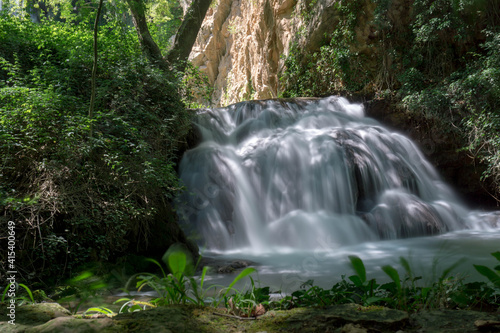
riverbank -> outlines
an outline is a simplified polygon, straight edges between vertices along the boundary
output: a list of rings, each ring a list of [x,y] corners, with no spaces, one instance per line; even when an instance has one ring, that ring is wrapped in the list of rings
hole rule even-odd
[[[112,316],[96,315],[84,318],[80,315],[71,315],[68,310],[55,303],[41,303],[18,307],[16,314],[16,325],[11,325],[4,321],[0,322],[0,331],[5,332],[156,332],[333,332],[354,333],[377,332],[442,332],[500,332],[500,312],[493,313],[475,311],[443,309],[426,311],[410,314],[406,312],[377,306],[368,307],[352,304],[338,305],[326,308],[297,308],[290,310],[272,310],[256,318],[242,319],[225,315],[227,310],[204,307],[179,305],[162,307],[149,310]]]

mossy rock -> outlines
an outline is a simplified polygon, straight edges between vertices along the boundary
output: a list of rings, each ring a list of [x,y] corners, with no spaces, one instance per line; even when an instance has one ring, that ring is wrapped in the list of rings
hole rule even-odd
[[[326,331],[339,332],[343,331],[345,327],[353,327],[353,324],[360,329],[367,327],[371,329],[375,329],[379,332],[394,332],[405,327],[409,324],[409,317],[407,313],[402,311],[380,307],[365,307],[354,304],[346,304],[333,306],[326,309],[320,309],[308,308],[294,314],[285,321],[284,325],[289,332],[321,332]]]
[[[455,333],[462,332],[497,332],[500,328],[500,319],[499,314],[472,311],[442,310],[424,311],[410,316],[405,312],[378,306],[366,307],[354,304],[338,305],[327,308],[297,308],[290,310],[272,310],[252,320],[241,320],[235,317],[228,317],[225,309],[187,305],[177,305],[155,308],[150,310],[116,315],[112,317],[105,317],[84,319],[73,316],[57,304],[44,303],[20,307],[16,311],[16,325],[10,325],[5,321],[0,323],[0,332],[50,332],[56,333],[103,332],[107,333],[116,332],[125,333],[129,332],[152,333],[199,332],[215,333],[224,332],[232,333],[243,332],[285,332],[290,333],[301,332],[364,333],[383,333],[404,332],[408,333],[425,332]]]
[[[6,305],[0,307],[0,312],[1,318],[5,318],[6,321],[0,322],[0,332],[24,332],[30,327],[37,326],[48,322],[56,318],[72,318],[69,311],[57,303],[38,303],[36,304],[32,304],[20,306],[16,306],[15,313],[15,325],[12,325],[7,322],[12,318],[7,317],[7,309]]]
[[[421,332],[432,333],[450,333],[473,332],[500,332],[500,325],[495,325],[480,327],[476,323],[480,321],[483,322],[500,322],[500,313],[495,314],[483,312],[463,310],[456,310],[443,309],[439,310],[426,311],[413,315],[411,317],[414,326],[420,327]]]
[[[57,303],[38,303],[36,304],[31,304],[27,305],[17,306],[15,310],[15,320],[16,324],[29,325],[44,323],[52,319],[59,317],[70,317],[71,313],[66,309]],[[2,306],[0,311],[1,315],[5,318],[6,312],[6,306]]]

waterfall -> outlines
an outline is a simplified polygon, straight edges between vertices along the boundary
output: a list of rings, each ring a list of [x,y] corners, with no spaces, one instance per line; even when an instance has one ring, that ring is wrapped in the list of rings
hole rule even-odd
[[[183,228],[205,249],[220,251],[244,248],[255,253],[265,253],[287,248],[313,250],[321,243],[333,248],[383,239],[394,239],[437,234],[470,228],[472,224],[468,212],[415,145],[403,135],[390,131],[374,120],[364,116],[363,107],[340,97],[330,97],[322,99],[272,100],[244,102],[226,107],[200,112],[195,122],[202,135],[202,143],[185,153],[180,165],[180,177],[187,190],[178,198],[178,212]]]

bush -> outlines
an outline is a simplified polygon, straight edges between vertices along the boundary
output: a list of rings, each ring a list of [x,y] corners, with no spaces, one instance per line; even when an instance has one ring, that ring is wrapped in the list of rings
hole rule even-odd
[[[61,278],[87,262],[112,260],[126,251],[141,252],[151,247],[151,241],[155,233],[152,226],[174,218],[169,203],[179,186],[175,168],[177,146],[187,132],[191,115],[184,107],[177,90],[178,80],[150,66],[141,55],[133,30],[101,29],[96,113],[93,120],[87,117],[90,94],[91,50],[92,33],[84,24],[73,26],[52,22],[37,24],[4,16],[0,20],[0,153],[2,160],[0,167],[0,225],[14,220],[16,229],[19,270],[24,279]],[[181,237],[175,226],[170,226],[171,235],[165,235],[163,250]],[[94,122],[94,136],[89,138],[90,122]]]

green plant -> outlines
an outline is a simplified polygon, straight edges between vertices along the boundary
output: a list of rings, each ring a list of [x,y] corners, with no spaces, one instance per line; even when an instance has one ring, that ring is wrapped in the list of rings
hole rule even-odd
[[[114,302],[113,304],[118,304],[116,303],[124,302],[120,309],[119,309],[118,313],[124,313],[142,311],[147,310],[147,308],[154,308],[157,306],[149,302],[139,301],[134,300],[134,299],[123,298]]]
[[[33,294],[29,287],[24,284],[20,283],[16,283],[14,288],[16,291],[15,293],[16,297],[14,298],[16,302],[20,305],[28,303],[34,303],[36,302],[34,298]],[[1,300],[0,302],[3,303],[5,302],[5,297],[8,296],[12,289],[11,287],[14,283],[9,283],[4,290],[2,294]],[[19,287],[22,287],[27,294],[27,296],[23,295],[19,295],[17,291],[18,291]]]
[[[109,309],[104,307],[90,307],[92,308],[88,308],[83,314],[84,318],[85,316],[89,316],[97,313],[106,315],[108,317],[112,317],[117,314],[116,313]]]
[[[243,292],[236,291],[235,293],[231,295],[229,299],[225,300],[225,305],[228,310],[235,315],[239,316],[248,317],[260,315],[264,313],[266,306],[269,307],[269,287],[256,288],[254,281],[250,276],[251,286],[247,291]]]
[[[67,281],[68,288],[61,293],[61,298],[56,301],[59,303],[66,304],[67,308],[75,315],[83,304],[90,300],[94,302],[98,301],[102,292],[108,285],[100,278],[96,276],[90,271],[86,271]]]
[[[148,310],[146,309],[150,308],[154,308],[157,306],[149,302],[141,301],[137,301],[134,299],[122,298],[117,300],[112,304],[117,304],[123,302],[122,306],[120,308],[117,313],[110,309],[102,306],[98,307],[92,307],[87,309],[83,314],[83,316],[89,316],[93,314],[102,314],[108,317],[112,317],[118,314],[135,312]]]
[[[479,273],[487,278],[496,288],[500,288],[500,265],[494,266],[493,270],[486,266],[482,265],[474,265],[474,267]],[[495,252],[490,255],[494,256],[500,263],[500,252]]]
[[[166,230],[176,227],[171,201],[180,187],[175,169],[178,148],[189,129],[192,113],[185,109],[178,92],[180,79],[166,75],[149,64],[143,57],[134,30],[108,18],[99,34],[99,69],[97,78],[95,118],[87,119],[92,43],[90,26],[85,23],[74,25],[46,20],[39,24],[2,14],[0,18],[0,124],[0,212],[0,225],[12,221],[20,221],[16,226],[19,238],[26,239],[17,254],[25,272],[27,281],[38,279],[45,283],[56,284],[90,261],[109,261],[125,253],[146,251],[161,242],[174,243]],[[88,139],[90,124],[94,124],[95,135]],[[160,224],[158,216],[167,217],[170,222]],[[157,236],[159,228],[166,237]]]
[[[205,305],[206,300],[211,300],[213,305],[218,306],[223,300],[227,306],[229,292],[235,292],[234,286],[237,282],[256,271],[254,268],[247,268],[238,274],[227,288],[224,288],[218,293],[223,296],[212,299],[206,296],[208,291],[217,286],[211,286],[205,289],[204,284],[208,268],[204,267],[199,278],[193,276],[195,269],[190,254],[181,246],[172,246],[165,254],[162,259],[168,266],[170,273],[167,274],[160,263],[153,259],[148,258],[146,260],[156,265],[161,271],[161,277],[151,273],[140,273],[136,274],[130,278],[125,289],[129,291],[130,283],[136,280],[136,288],[140,291],[147,287],[151,288],[160,296],[150,303],[157,305],[176,304],[190,304]]]
[[[361,301],[363,305],[370,305],[378,302],[382,299],[376,295],[376,289],[380,286],[376,283],[375,279],[367,280],[366,274],[366,270],[363,261],[359,257],[352,255],[354,256],[348,256],[352,267],[356,273],[356,275],[350,276],[348,277],[358,289],[357,294]]]
[[[162,273],[162,277],[149,273],[141,273],[133,277],[134,279],[138,279],[136,286],[140,292],[144,287],[148,286],[154,290],[160,296],[153,303],[160,305],[173,304],[197,303],[197,300],[189,295],[187,287],[188,279],[185,274],[186,264],[186,254],[182,250],[167,257],[167,261],[172,273],[167,275],[160,263],[153,259],[146,259],[159,267]]]

